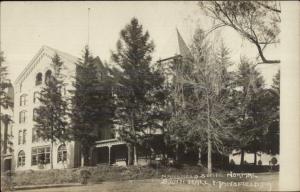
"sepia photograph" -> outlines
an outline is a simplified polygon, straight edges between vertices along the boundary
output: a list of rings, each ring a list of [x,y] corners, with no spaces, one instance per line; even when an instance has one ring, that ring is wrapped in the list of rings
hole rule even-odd
[[[300,41],[299,2],[265,1],[44,1],[2,1],[0,25],[0,111],[1,145],[1,191],[47,192],[88,191],[111,192],[137,192],[244,191],[291,191],[300,190],[299,181],[299,127],[300,112],[299,89],[299,47]]]

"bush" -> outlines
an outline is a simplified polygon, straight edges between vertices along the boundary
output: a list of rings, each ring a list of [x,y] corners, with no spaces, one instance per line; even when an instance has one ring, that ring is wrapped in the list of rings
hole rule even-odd
[[[262,165],[262,161],[260,159],[258,162],[259,167],[260,166]]]
[[[89,167],[68,169],[39,170],[18,171],[13,178],[13,182],[15,182],[17,186],[24,185],[39,185],[50,184],[73,183],[78,183],[87,184],[88,182],[93,183],[97,183],[105,181],[121,181],[135,179],[141,179],[160,178],[162,174],[172,175],[191,174],[195,174],[206,173],[205,168],[197,166],[182,165],[178,164],[178,168],[166,166],[161,165],[158,169],[154,166],[155,167],[147,166],[129,166],[125,167],[121,166],[113,166],[101,165],[93,167]]]
[[[88,170],[84,169],[82,170],[80,170],[80,183],[83,184],[87,184],[88,179],[90,178],[91,174]]]
[[[235,165],[235,163],[233,159],[230,160],[230,165]]]
[[[4,175],[1,175],[1,191],[13,191],[14,185],[13,181],[14,173],[10,171],[7,171],[2,174]]]
[[[277,163],[277,158],[273,157],[271,160],[272,165],[276,165]]]

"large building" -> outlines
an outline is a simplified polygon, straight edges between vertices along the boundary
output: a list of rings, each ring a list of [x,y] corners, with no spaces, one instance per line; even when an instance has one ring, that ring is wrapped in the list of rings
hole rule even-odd
[[[75,64],[79,59],[71,55],[47,46],[43,46],[25,68],[17,78],[14,83],[14,113],[13,117],[14,125],[13,131],[14,141],[13,167],[16,171],[20,170],[37,169],[50,169],[51,154],[50,151],[51,143],[38,138],[34,125],[34,120],[36,113],[36,109],[39,105],[39,93],[53,72],[51,65],[52,59],[55,54],[59,55],[64,64],[62,71],[65,77],[64,82],[65,88],[63,92],[67,98],[70,94],[69,90],[73,90],[73,84],[76,68]],[[118,139],[117,133],[113,134],[111,126],[106,129],[103,129],[98,133],[99,139],[90,150],[91,165],[104,164],[111,164],[126,165],[128,162],[128,147],[126,143]],[[80,151],[80,146],[76,143],[72,141],[65,144],[59,143],[54,143],[53,150],[53,168],[70,168],[80,166],[83,162]],[[178,37],[179,51],[180,55],[165,60],[172,61],[175,59],[188,54],[187,49],[188,49],[179,33],[177,33]],[[138,161],[134,163],[143,164],[147,163],[148,159],[143,154],[139,154]],[[94,62],[99,62],[97,66],[103,66],[98,56]],[[159,61],[161,63],[167,64],[165,62]]]
[[[17,78],[14,84],[14,100],[15,104],[14,109],[14,126],[13,130],[14,140],[14,157],[13,166],[17,172],[18,170],[39,169],[50,169],[51,154],[50,151],[51,143],[48,141],[43,141],[41,138],[37,137],[37,133],[34,127],[34,120],[36,113],[36,108],[39,107],[39,93],[47,81],[47,80],[53,72],[51,65],[52,59],[55,54],[59,55],[64,64],[62,71],[65,77],[64,82],[65,87],[63,93],[66,97],[70,96],[69,90],[73,90],[73,84],[76,68],[75,64],[79,59],[71,55],[44,45]],[[90,151],[92,159],[91,160],[91,165],[102,164],[114,164],[114,163],[126,165],[127,161],[127,145],[123,142],[118,140],[112,132],[112,127],[105,129],[101,129],[101,133],[96,133],[99,137],[99,141],[97,141]],[[79,145],[72,141],[65,144],[59,143],[54,143],[53,152],[53,168],[67,168],[78,167],[83,163],[82,160]],[[95,62],[100,62],[100,66],[102,64],[98,56],[96,57]]]
[[[14,84],[14,126],[13,130],[14,140],[14,166],[16,170],[37,169],[46,169],[50,167],[50,142],[42,141],[39,137],[38,139],[36,131],[34,128],[34,120],[36,113],[36,109],[39,105],[39,92],[53,71],[50,64],[51,64],[53,56],[57,53],[61,58],[64,63],[62,71],[66,76],[64,82],[65,85],[64,94],[69,94],[68,90],[72,89],[72,77],[75,73],[75,61],[76,63],[78,58],[46,46],[43,46],[17,78]],[[78,166],[80,162],[78,147],[74,142],[70,142],[64,145],[60,143],[54,143],[53,154],[53,168],[74,167]]]

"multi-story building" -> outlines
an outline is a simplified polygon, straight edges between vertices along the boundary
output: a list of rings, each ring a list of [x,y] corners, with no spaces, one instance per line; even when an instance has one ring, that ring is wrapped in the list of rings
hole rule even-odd
[[[63,92],[67,98],[70,94],[69,90],[73,90],[73,82],[75,74],[78,58],[71,55],[44,45],[33,58],[17,78],[14,83],[14,127],[13,131],[14,139],[14,162],[13,166],[16,170],[39,169],[49,169],[51,159],[53,159],[53,168],[68,168],[80,166],[82,162],[80,150],[80,146],[74,141],[65,144],[59,143],[54,143],[53,152],[53,158],[51,158],[50,148],[52,143],[44,141],[37,137],[36,131],[34,127],[34,120],[36,113],[36,109],[39,105],[39,93],[47,80],[54,71],[51,67],[52,59],[55,54],[59,55],[64,64],[61,72],[65,77],[64,81],[65,87]],[[118,133],[113,134],[112,129],[114,125],[105,129],[101,129],[98,134],[99,139],[90,150],[91,165],[102,164],[113,164],[126,165],[128,161],[128,147],[126,143],[118,139]],[[178,32],[178,42],[180,55],[170,58],[164,60],[170,61],[188,54],[187,49],[188,49]],[[139,158],[138,164],[143,164],[147,163],[144,158]],[[102,62],[97,56],[94,62],[98,62],[102,67]]]
[[[14,137],[14,150],[15,166],[16,170],[35,169],[46,169],[50,167],[50,149],[51,145],[50,142],[44,141],[37,137],[37,133],[34,127],[34,119],[36,115],[36,109],[39,105],[39,101],[38,97],[41,89],[53,71],[50,64],[54,55],[58,54],[64,63],[62,71],[65,75],[64,83],[65,87],[63,94],[69,94],[68,90],[72,89],[72,78],[75,73],[75,61],[76,63],[78,58],[51,48],[47,46],[43,46],[17,78],[14,84],[14,127],[13,131]],[[53,152],[53,168],[74,167],[78,166],[80,162],[78,147],[73,141],[65,144],[58,143],[54,143]]]
[[[36,110],[39,106],[39,93],[47,80],[53,72],[51,65],[52,59],[55,54],[58,54],[63,62],[63,68],[61,72],[65,76],[64,83],[65,87],[63,93],[66,97],[70,97],[70,92],[69,91],[73,89],[73,84],[78,58],[71,55],[44,45],[17,78],[14,83],[15,90],[14,95],[15,96],[14,100],[15,104],[14,109],[14,127],[13,131],[14,139],[14,166],[16,170],[39,169],[50,169],[51,154],[50,151],[51,143],[48,141],[44,141],[40,138],[37,135],[36,129],[34,127],[34,119],[36,115]],[[109,164],[117,163],[126,165],[127,157],[127,147],[125,143],[116,138],[112,131],[112,127],[108,127],[105,129],[101,129],[98,134],[99,139],[91,149],[91,165],[94,165],[102,163]],[[81,157],[80,147],[76,142],[72,141],[65,144],[59,143],[54,143],[53,152],[53,168],[67,168],[78,167],[83,163]],[[97,56],[94,62],[99,62],[101,67],[102,62]]]

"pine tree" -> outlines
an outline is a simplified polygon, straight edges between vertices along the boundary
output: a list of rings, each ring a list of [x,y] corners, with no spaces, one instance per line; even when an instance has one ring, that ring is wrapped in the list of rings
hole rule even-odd
[[[256,159],[256,152],[261,149],[263,140],[263,136],[265,131],[268,124],[268,119],[266,115],[266,103],[267,101],[264,95],[264,81],[260,73],[256,70],[251,62],[245,58],[243,58],[240,63],[236,78],[236,90],[234,98],[236,106],[236,124],[235,135],[237,143],[236,146],[240,149],[241,153],[241,165],[244,164],[244,152],[250,152],[254,153]]]
[[[109,71],[107,67],[103,65],[98,57],[94,58],[91,54],[88,47],[85,47],[83,58],[76,64],[76,75],[74,85],[75,91],[73,92],[72,103],[72,111],[71,115],[72,127],[72,135],[74,140],[79,142],[81,147],[83,161],[81,165],[89,165],[90,153],[90,149],[94,144],[96,140],[101,139],[99,136],[103,129],[112,129],[112,119],[114,115],[114,104],[112,92],[112,84],[113,82],[109,76]]]
[[[8,140],[7,133],[8,125],[12,120],[10,115],[4,113],[2,110],[8,109],[13,107],[12,97],[11,99],[8,94],[8,89],[13,86],[12,85],[10,81],[7,77],[8,73],[7,72],[7,67],[3,65],[5,61],[2,50],[0,53],[0,120],[1,140],[1,157],[3,156],[3,152],[5,154],[8,148],[8,147],[7,143],[11,143],[12,142]],[[1,125],[4,125],[4,129],[2,129]]]
[[[265,115],[269,120],[267,130],[264,136],[263,141],[263,145],[262,150],[267,153],[270,154],[279,154],[280,131],[279,123],[280,119],[280,71],[278,71],[274,77],[273,79],[273,83],[270,89],[267,89],[264,96],[266,101],[264,106],[266,114]]]
[[[52,60],[51,66],[54,70],[54,74],[53,74],[45,81],[46,85],[41,90],[39,99],[40,105],[36,110],[35,124],[34,126],[37,131],[37,136],[47,141],[51,141],[51,147],[50,152],[51,158],[50,162],[52,170],[53,166],[53,146],[55,142],[60,142],[64,143],[70,139],[69,134],[68,124],[67,117],[67,109],[68,105],[66,99],[63,95],[62,91],[64,88],[63,76],[61,73],[63,63],[60,58],[56,53]]]
[[[150,64],[152,59],[151,55],[154,49],[153,42],[149,40],[150,37],[148,32],[143,32],[143,27],[136,18],[133,18],[130,23],[120,32],[120,39],[117,43],[117,48],[116,52],[112,53],[112,59],[121,69],[118,74],[119,82],[119,87],[117,103],[116,122],[120,125],[118,131],[120,134],[121,138],[129,144],[129,164],[133,163],[132,155],[134,158],[134,163],[137,163],[137,158],[136,147],[145,141],[145,138],[150,135],[153,130],[159,128],[159,116],[160,110],[159,106],[163,100],[160,96],[163,79],[159,72],[153,69]]]
[[[8,73],[7,72],[7,68],[8,67],[4,66],[5,59],[3,55],[4,54],[1,50],[0,55],[0,89],[0,97],[1,101],[0,103],[1,107],[5,109],[13,106],[13,104],[10,99],[8,95],[7,94],[6,89],[12,86],[10,81],[7,77]]]

